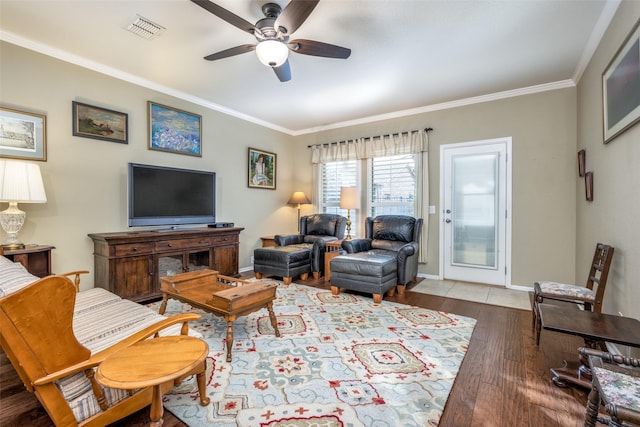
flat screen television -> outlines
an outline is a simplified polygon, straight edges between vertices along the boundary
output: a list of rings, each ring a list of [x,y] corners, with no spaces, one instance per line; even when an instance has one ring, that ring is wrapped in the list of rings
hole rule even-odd
[[[216,172],[173,168],[173,167],[156,166],[133,163],[128,164],[128,223],[130,227],[145,226],[164,226],[168,225],[173,227],[186,224],[207,224],[215,222]]]

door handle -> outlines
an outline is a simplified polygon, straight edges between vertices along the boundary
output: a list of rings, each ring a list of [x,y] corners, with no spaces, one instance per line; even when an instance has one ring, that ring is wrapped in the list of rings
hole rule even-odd
[[[451,219],[448,218],[444,221],[447,223],[451,223]]]

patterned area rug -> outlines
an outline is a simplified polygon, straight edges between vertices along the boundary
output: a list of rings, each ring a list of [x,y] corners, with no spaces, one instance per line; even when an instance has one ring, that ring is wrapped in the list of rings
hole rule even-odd
[[[436,426],[466,351],[476,320],[469,318],[385,301],[376,306],[370,298],[344,293],[334,296],[328,291],[297,284],[285,286],[280,281],[274,306],[281,337],[276,339],[265,308],[241,318],[234,323],[233,361],[227,364],[224,340],[226,328],[224,320],[173,300],[169,301],[167,315],[194,310],[202,315],[201,321],[191,325],[204,335],[210,349],[207,374],[207,391],[212,403],[205,407],[199,406],[195,381],[188,380],[164,397],[164,406],[189,426],[273,427],[330,426]]]

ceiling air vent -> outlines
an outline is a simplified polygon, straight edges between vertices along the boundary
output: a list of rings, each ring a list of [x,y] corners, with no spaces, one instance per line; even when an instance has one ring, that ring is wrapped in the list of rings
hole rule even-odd
[[[132,22],[126,27],[127,30],[139,36],[148,40],[153,39],[165,30],[165,28],[139,15],[136,15]]]

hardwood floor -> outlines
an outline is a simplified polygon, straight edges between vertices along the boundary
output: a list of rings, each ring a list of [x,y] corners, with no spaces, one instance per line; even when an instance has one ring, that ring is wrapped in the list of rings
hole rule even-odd
[[[562,359],[577,360],[576,350],[583,342],[580,338],[546,331],[542,331],[540,347],[536,347],[532,329],[530,311],[514,309],[411,292],[410,287],[404,296],[388,297],[384,299],[475,318],[477,322],[468,350],[446,405],[440,424],[445,427],[490,426],[547,426],[582,426],[588,391],[575,388],[558,388],[551,383],[549,369],[561,366]],[[34,396],[26,391],[3,352],[0,356],[0,425],[4,427],[13,426],[51,426],[51,421]],[[119,422],[115,426],[147,426],[150,419],[148,407]],[[164,427],[184,426],[184,424],[165,410]],[[328,289],[323,279],[316,280],[311,279],[297,283]]]

